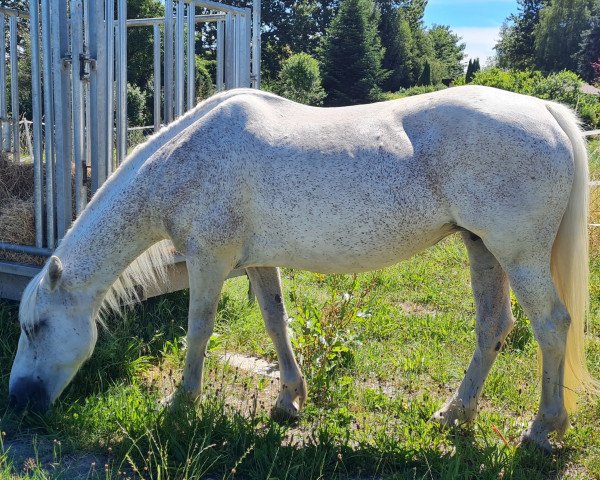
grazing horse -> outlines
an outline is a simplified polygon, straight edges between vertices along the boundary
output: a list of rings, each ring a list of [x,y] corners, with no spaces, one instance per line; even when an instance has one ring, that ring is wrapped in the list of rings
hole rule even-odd
[[[531,322],[542,353],[542,390],[539,411],[522,438],[549,450],[548,433],[562,434],[568,426],[567,408],[573,408],[577,392],[597,390],[598,385],[585,368],[584,327],[588,294],[587,218],[588,176],[585,144],[573,113],[559,104],[485,87],[466,86],[385,103],[326,109],[301,105],[267,93],[247,89],[231,91],[212,97],[136,149],[103,186],[71,228],[43,269],[26,288],[20,307],[21,336],[10,378],[10,401],[15,407],[46,411],[92,352],[97,338],[97,318],[104,308],[118,307],[139,285],[150,283],[168,259],[167,239],[186,257],[190,291],[188,345],[181,389],[195,399],[200,393],[203,361],[223,283],[233,269],[245,269],[254,287],[269,334],[275,344],[281,370],[281,388],[275,409],[296,416],[306,399],[306,387],[289,342],[278,266],[328,273],[359,272],[387,267],[413,255],[459,231],[468,250],[476,308],[477,347],[459,389],[433,417],[446,426],[473,420],[483,383],[514,322],[510,309],[509,284]]]

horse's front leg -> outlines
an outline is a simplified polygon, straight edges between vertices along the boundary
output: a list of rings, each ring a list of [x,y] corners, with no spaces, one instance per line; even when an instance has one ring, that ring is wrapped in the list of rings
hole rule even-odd
[[[212,258],[204,253],[196,255],[188,250],[186,254],[186,260],[189,278],[189,289],[190,293],[187,338],[187,350],[181,388],[181,392],[195,400],[201,393],[203,364],[207,345],[214,328],[214,322],[221,290],[224,282],[230,270],[229,263],[217,257]]]
[[[514,323],[510,307],[509,284],[505,273],[496,259],[485,246],[482,240],[468,232],[462,234],[469,255],[472,283],[476,309],[476,325],[477,345],[470,365],[458,390],[432,418],[445,426],[467,423],[473,420],[476,414],[477,406],[484,382],[497,355]]]
[[[248,268],[247,273],[257,297],[268,333],[274,343],[278,356],[280,371],[280,392],[272,413],[273,418],[292,419],[297,417],[306,400],[307,392],[306,384],[299,367],[294,357],[287,329],[287,316],[283,300],[279,270],[275,268]]]

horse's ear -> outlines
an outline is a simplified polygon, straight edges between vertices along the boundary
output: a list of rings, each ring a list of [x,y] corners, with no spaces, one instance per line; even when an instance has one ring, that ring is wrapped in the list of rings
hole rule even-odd
[[[56,256],[51,256],[49,261],[47,274],[48,282],[51,291],[57,287],[60,282],[62,276],[63,268],[61,260]]]

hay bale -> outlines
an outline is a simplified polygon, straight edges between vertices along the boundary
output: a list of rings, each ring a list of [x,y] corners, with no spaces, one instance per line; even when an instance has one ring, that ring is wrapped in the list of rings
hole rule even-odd
[[[35,226],[33,196],[34,192],[33,171],[33,164],[20,164],[10,161],[4,156],[0,154],[0,241],[10,243],[24,245],[35,245]],[[42,257],[8,251],[0,250],[0,260],[10,261],[36,265],[42,265],[46,259]]]
[[[0,207],[0,241],[22,245],[35,245],[35,230],[34,207],[32,199],[23,200],[17,197],[4,199]],[[42,265],[46,259],[42,257],[9,251],[0,250],[0,260],[4,260],[35,265]]]
[[[32,198],[34,193],[34,175],[33,164],[22,164],[9,161],[6,156],[0,155],[0,205],[2,205],[7,201],[14,199],[27,200]]]

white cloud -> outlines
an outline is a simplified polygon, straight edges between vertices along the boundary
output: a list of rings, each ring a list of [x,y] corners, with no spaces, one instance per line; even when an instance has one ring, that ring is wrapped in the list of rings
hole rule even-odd
[[[493,48],[497,42],[499,37],[500,25],[493,27],[453,27],[451,30],[461,37],[466,46],[465,52],[467,61],[470,58],[479,58],[483,67],[488,58],[493,56],[495,52]]]

